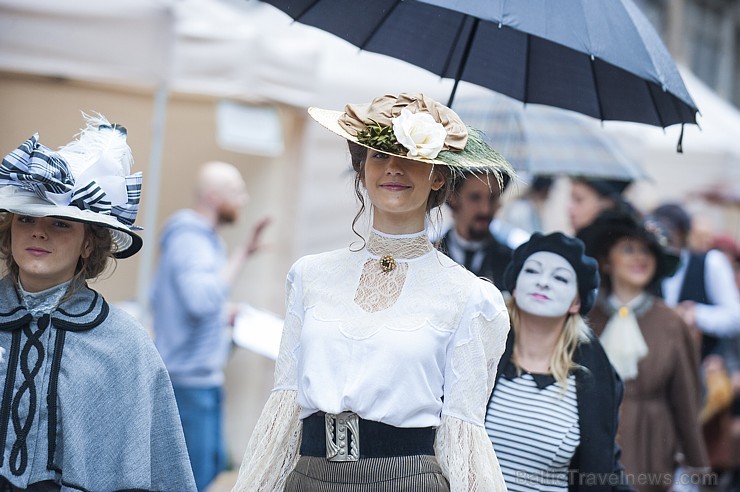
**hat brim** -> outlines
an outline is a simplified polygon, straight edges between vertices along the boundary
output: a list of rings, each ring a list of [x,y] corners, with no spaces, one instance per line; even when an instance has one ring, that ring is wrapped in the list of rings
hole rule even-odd
[[[105,227],[110,230],[113,244],[113,257],[120,259],[131,257],[140,250],[143,244],[142,238],[136,234],[127,226],[118,221],[114,216],[97,213],[89,210],[83,210],[73,206],[60,206],[50,203],[31,193],[19,192],[9,196],[4,196],[0,208],[0,212],[7,212],[19,215],[25,215],[37,217],[52,217],[70,220]]]
[[[339,124],[340,117],[345,113],[339,111],[310,107],[308,112],[312,118],[325,128],[345,139],[361,146],[378,152],[432,165],[443,165],[456,170],[486,173],[493,172],[502,172],[513,176],[513,171],[509,163],[497,152],[486,145],[488,152],[477,155],[470,154],[469,158],[462,157],[469,152],[466,151],[473,136],[469,134],[469,143],[463,152],[442,151],[435,159],[431,159],[418,156],[412,156],[399,154],[385,150],[375,148],[359,142],[356,136],[349,133]],[[445,153],[450,154],[463,154],[457,156],[449,162],[438,158]],[[480,142],[476,147],[480,147],[484,143]]]
[[[357,137],[346,131],[339,123],[339,119],[344,113],[340,111],[328,110],[314,107],[310,107],[308,111],[312,118],[327,129],[347,140],[355,143],[363,147],[390,155],[393,155],[407,159],[430,164],[445,165],[449,165],[443,161],[436,159],[431,159],[415,156],[411,156],[399,154],[385,150],[378,149],[359,142]]]

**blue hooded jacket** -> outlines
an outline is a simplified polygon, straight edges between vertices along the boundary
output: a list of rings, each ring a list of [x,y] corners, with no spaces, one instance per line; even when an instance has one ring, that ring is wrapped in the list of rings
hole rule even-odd
[[[224,378],[223,370],[228,358],[230,340],[225,329],[227,324],[225,308],[229,293],[229,287],[219,274],[226,260],[226,252],[221,238],[207,222],[193,210],[185,209],[173,215],[163,229],[160,242],[160,257],[151,293],[151,302],[156,345],[167,368],[174,386],[189,387],[213,387],[222,385]]]

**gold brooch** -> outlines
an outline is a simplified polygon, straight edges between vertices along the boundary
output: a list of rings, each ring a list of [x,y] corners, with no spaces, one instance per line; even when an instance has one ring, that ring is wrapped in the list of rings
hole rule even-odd
[[[396,265],[395,261],[393,257],[389,255],[385,255],[380,258],[380,264],[382,271],[387,273],[395,269]]]

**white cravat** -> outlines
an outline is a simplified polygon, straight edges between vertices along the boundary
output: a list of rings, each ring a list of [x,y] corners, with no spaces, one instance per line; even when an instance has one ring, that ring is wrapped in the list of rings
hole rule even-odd
[[[635,308],[643,303],[647,295],[644,293],[624,304],[612,294],[608,299],[609,304],[616,310],[609,319],[601,336],[600,341],[610,361],[621,378],[625,381],[635,379],[638,374],[638,362],[648,355],[648,348],[640,330],[634,311]]]

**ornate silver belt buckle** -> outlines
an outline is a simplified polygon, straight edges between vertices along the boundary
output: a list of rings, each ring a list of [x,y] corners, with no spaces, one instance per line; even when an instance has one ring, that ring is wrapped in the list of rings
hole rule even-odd
[[[325,414],[326,456],[329,461],[342,462],[359,461],[359,418],[357,414],[352,412],[343,412],[339,414]]]

